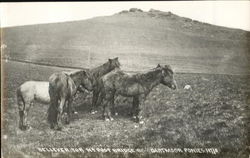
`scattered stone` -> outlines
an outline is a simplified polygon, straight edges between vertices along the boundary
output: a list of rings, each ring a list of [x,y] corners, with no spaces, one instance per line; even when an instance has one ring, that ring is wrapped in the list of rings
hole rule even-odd
[[[128,11],[131,12],[143,12],[143,10],[136,8],[132,8]]]
[[[191,89],[191,86],[189,85],[185,85],[184,89],[187,90]]]
[[[128,13],[130,11],[126,10],[124,10],[118,13],[121,14]]]
[[[204,81],[209,81],[209,79],[202,77],[201,79]]]

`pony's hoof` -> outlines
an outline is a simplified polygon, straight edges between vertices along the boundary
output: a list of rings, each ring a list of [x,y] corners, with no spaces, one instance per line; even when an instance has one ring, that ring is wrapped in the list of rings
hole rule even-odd
[[[141,124],[141,125],[145,123],[143,119],[141,118],[143,117],[133,116],[133,120],[137,123]]]
[[[57,126],[55,129],[55,130],[60,131],[62,130],[62,127],[61,126]]]
[[[22,130],[23,130],[23,126],[19,125],[19,129]]]
[[[68,115],[64,115],[62,119],[62,123],[65,124],[69,124],[70,120],[69,116]]]
[[[65,124],[70,124],[70,122],[67,118],[67,120],[65,120]]]
[[[24,126],[20,126],[19,129],[23,131],[25,131],[25,130]]]
[[[70,123],[70,119],[69,116],[66,116],[64,122],[65,124],[69,124]]]
[[[109,118],[105,118],[105,121],[108,122],[111,120]]]
[[[142,124],[140,125],[144,124],[144,122],[142,119],[140,122],[139,120],[139,124]]]
[[[52,123],[50,126],[50,129],[54,129],[55,127]]]
[[[118,116],[118,113],[116,111],[115,116]]]
[[[74,114],[77,115],[79,113],[76,111],[74,111]]]
[[[19,127],[22,131],[25,131],[29,129],[29,126],[28,125],[24,125]]]
[[[91,111],[91,114],[96,114],[98,112],[96,111]]]
[[[60,131],[62,130],[62,126],[56,124],[52,124],[50,127],[50,128],[55,130]]]
[[[136,116],[133,116],[132,119],[134,122],[139,123],[140,119]]]
[[[115,120],[111,117],[110,116],[110,121],[111,121]]]

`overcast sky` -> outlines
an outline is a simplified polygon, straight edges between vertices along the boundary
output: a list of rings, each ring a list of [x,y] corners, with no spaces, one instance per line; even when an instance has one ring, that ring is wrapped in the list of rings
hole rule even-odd
[[[151,8],[163,11],[170,11],[175,14],[208,23],[223,26],[242,29],[250,31],[250,1],[181,1],[168,1],[152,2],[149,1],[145,2],[36,2],[8,3],[1,3],[0,6],[1,27],[46,23],[69,21],[86,19],[98,16],[111,15],[119,12],[123,10],[127,10],[131,8],[139,8],[145,11],[151,10]]]

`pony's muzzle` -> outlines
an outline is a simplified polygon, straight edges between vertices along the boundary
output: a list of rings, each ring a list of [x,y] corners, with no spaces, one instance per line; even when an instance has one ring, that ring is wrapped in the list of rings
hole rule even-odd
[[[177,84],[175,80],[171,86],[171,89],[176,90],[177,88]]]

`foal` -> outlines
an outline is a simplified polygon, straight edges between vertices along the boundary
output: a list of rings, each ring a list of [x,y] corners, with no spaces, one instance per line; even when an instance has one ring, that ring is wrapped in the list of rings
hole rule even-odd
[[[114,96],[119,95],[127,97],[133,97],[133,109],[132,114],[136,120],[136,122],[140,122],[139,114],[143,103],[148,95],[154,87],[160,84],[167,86],[172,89],[176,89],[177,85],[174,79],[174,75],[173,71],[169,65],[162,66],[158,64],[158,66],[153,70],[143,74],[128,75],[119,69],[114,70],[103,77],[101,81],[102,85],[102,92],[103,104],[104,108],[103,115],[105,120],[112,120],[110,108],[114,106]]]

